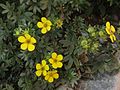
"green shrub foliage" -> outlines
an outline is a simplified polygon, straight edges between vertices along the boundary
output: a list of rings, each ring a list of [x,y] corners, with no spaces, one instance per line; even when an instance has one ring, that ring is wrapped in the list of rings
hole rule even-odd
[[[61,85],[67,84],[70,87],[75,87],[78,80],[83,79],[88,79],[93,78],[95,74],[102,73],[100,74],[107,73],[112,74],[119,70],[119,66],[118,59],[120,45],[119,42],[120,29],[119,26],[119,13],[118,11],[120,7],[120,0],[0,0],[0,12],[1,10],[0,17],[0,90],[54,90]],[[44,76],[39,76],[41,77],[36,76],[36,67],[37,63],[41,63],[43,59],[47,61],[46,62],[51,70],[56,70],[60,77],[56,79],[51,83],[46,80]],[[20,46],[21,44],[17,39],[27,33],[36,39],[35,48],[34,50],[29,52],[28,50],[21,50]],[[53,52],[56,52],[59,56],[59,54],[63,56],[62,64],[63,64],[62,68],[53,69],[52,65],[49,63],[49,59],[50,59]],[[41,17],[46,17],[52,24],[50,31],[45,34],[41,33],[41,28],[38,28],[37,22],[41,22]],[[113,33],[109,34],[106,31],[106,25],[105,25],[109,20],[115,29],[115,32],[111,31]],[[115,42],[111,42],[110,36],[114,37],[112,36],[113,34],[116,38]]]

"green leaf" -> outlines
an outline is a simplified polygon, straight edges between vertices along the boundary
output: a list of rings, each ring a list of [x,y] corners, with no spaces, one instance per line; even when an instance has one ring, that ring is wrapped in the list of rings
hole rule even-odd
[[[77,69],[79,69],[80,65],[80,63],[76,57],[74,55],[74,63]]]
[[[33,2],[37,2],[37,0],[32,0]]]
[[[3,9],[2,14],[8,13],[10,11],[7,9],[5,10],[4,11]]]
[[[6,87],[1,90],[13,90],[15,89],[11,86],[13,85],[6,84]]]
[[[65,64],[65,69],[67,70],[71,68],[73,64],[73,59],[70,55],[69,59],[68,64]]]
[[[23,84],[24,82],[22,78],[20,78],[18,82],[18,86],[21,87],[23,87]]]
[[[43,10],[47,9],[48,5],[48,0],[41,0],[40,3],[41,3],[40,8]]]
[[[12,12],[8,12],[7,14],[7,18],[10,19],[12,15]]]
[[[20,4],[22,4],[24,0],[20,0]]]
[[[63,44],[64,47],[66,47],[72,44],[71,43],[71,42],[67,40],[61,40],[59,41],[62,45]]]
[[[9,2],[6,2],[6,6],[8,7],[12,7],[11,6]]]
[[[31,12],[25,12],[24,15],[28,17],[32,16],[34,14]]]
[[[6,5],[2,4],[0,4],[0,6],[4,9],[8,9],[8,7]]]
[[[21,77],[26,75],[24,74],[26,73],[21,73],[20,75]]]

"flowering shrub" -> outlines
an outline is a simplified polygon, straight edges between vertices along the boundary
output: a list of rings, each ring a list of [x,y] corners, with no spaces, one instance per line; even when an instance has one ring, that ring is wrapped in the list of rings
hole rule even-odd
[[[57,90],[58,87],[64,84],[75,89],[77,84],[78,80],[85,79],[92,79],[95,75],[100,74],[108,73],[109,74],[113,74],[119,71],[120,66],[118,62],[119,62],[119,56],[120,42],[119,37],[120,33],[119,20],[118,22],[119,17],[117,12],[114,17],[109,11],[117,11],[116,7],[119,8],[119,0],[114,1],[112,0],[98,0],[95,2],[91,0],[20,0],[16,1],[12,0],[0,0],[0,12],[1,10],[0,19],[0,90]]]

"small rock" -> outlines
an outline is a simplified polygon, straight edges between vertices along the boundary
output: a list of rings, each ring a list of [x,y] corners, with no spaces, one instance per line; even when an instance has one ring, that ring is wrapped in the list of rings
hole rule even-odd
[[[59,86],[56,90],[73,90],[73,89],[68,87],[67,85],[63,85]]]

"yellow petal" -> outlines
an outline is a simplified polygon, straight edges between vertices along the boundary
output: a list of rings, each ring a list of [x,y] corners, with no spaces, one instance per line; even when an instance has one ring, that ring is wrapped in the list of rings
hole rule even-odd
[[[106,22],[106,28],[109,29],[110,29],[110,22]]]
[[[49,75],[46,75],[45,78],[45,80],[48,80],[49,79]]]
[[[46,61],[44,60],[42,60],[42,66],[45,66],[46,65]]]
[[[46,22],[48,20],[44,17],[42,17],[41,20],[42,22]]]
[[[28,51],[33,51],[35,48],[36,47],[32,44],[28,44]]]
[[[112,36],[114,41],[116,41],[116,36],[113,34]]]
[[[56,79],[60,78],[59,77],[59,74],[56,73],[52,76]]]
[[[112,35],[110,35],[110,38],[113,44],[114,40],[112,39],[114,39]]]
[[[33,37],[31,37],[30,42],[31,43],[33,44],[36,43],[36,39]]]
[[[51,73],[51,71],[49,71],[48,70],[47,75],[50,75]]]
[[[53,80],[53,77],[49,77],[48,82],[51,82],[49,83],[53,82],[54,78]]]
[[[23,36],[19,36],[18,39],[18,41],[22,43],[26,42],[26,38]]]
[[[45,70],[49,70],[49,66],[47,65],[45,65]]]
[[[46,28],[42,28],[41,33],[44,34],[47,32]]]
[[[106,28],[107,35],[108,33],[110,36],[111,32],[110,34],[110,29],[108,29]]]
[[[52,54],[52,58],[55,59],[57,58],[57,53],[53,52]]]
[[[51,28],[50,26],[49,26],[46,27],[49,32]]]
[[[50,58],[49,61],[51,64],[54,62],[52,58]]]
[[[39,70],[35,72],[36,76],[39,76],[37,77],[41,76],[42,72],[42,71]]]
[[[112,33],[115,33],[115,29],[113,25],[111,25],[111,29]]]
[[[56,71],[58,70],[53,70],[54,73],[58,72]]]
[[[25,34],[26,39],[29,40],[31,37],[29,34]]]
[[[53,25],[52,24],[50,20],[47,20],[47,25],[49,26]]]
[[[21,44],[20,48],[23,50],[26,50],[28,46],[28,44],[26,43],[22,43],[24,44]]]
[[[57,70],[54,70],[50,72],[53,74],[57,73]]]
[[[45,69],[43,72],[43,76],[46,76],[47,73]]]
[[[41,69],[41,64],[37,63],[39,64],[36,64],[36,68],[37,70]]]
[[[57,63],[53,63],[52,66],[54,69],[57,69],[58,66]]]
[[[38,28],[42,28],[43,27],[43,23],[42,22],[38,22],[37,24]]]
[[[62,62],[57,62],[57,67],[61,68],[63,66]]]
[[[63,56],[62,55],[58,55],[57,58],[58,62],[59,61],[63,60]]]

